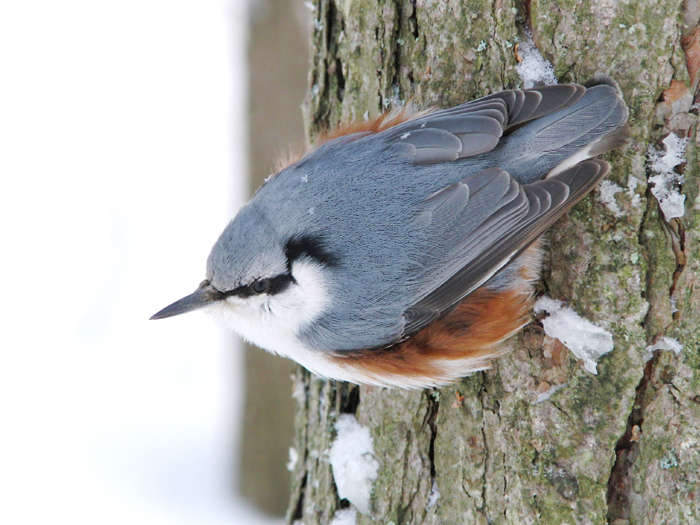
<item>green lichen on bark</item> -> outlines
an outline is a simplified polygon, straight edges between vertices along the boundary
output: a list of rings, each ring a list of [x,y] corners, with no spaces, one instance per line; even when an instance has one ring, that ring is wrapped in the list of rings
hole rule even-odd
[[[496,8],[488,1],[434,3],[408,0],[370,2],[358,0],[347,0],[338,2],[320,1],[315,12],[314,50],[310,79],[311,87],[305,110],[310,136],[338,123],[375,117],[384,110],[400,106],[409,98],[422,106],[450,106],[494,90],[517,84],[517,76],[514,71],[515,55],[512,50],[520,32],[514,22],[517,11],[514,3],[504,2]]]
[[[371,429],[379,468],[370,515],[358,517],[358,523],[592,523],[692,523],[698,519],[700,455],[700,329],[700,269],[697,141],[690,145],[685,173],[686,217],[666,225],[647,186],[647,147],[667,135],[672,117],[660,113],[659,97],[673,80],[686,84],[692,97],[698,85],[691,85],[680,40],[679,22],[685,15],[682,2],[505,2],[317,0],[310,91],[305,107],[309,136],[338,123],[367,118],[412,99],[419,105],[449,106],[499,89],[517,86],[515,43],[529,31],[541,52],[553,63],[559,81],[584,82],[597,73],[611,74],[620,84],[630,108],[631,144],[607,156],[613,167],[609,180],[621,189],[614,196],[617,211],[604,204],[597,189],[550,230],[540,291],[560,300],[613,333],[615,349],[598,362],[598,375],[590,375],[560,343],[545,336],[536,321],[508,343],[512,352],[495,362],[492,369],[437,391],[407,392],[360,387],[356,418]],[[342,503],[337,499],[324,450],[334,438],[333,423],[340,410],[343,387],[303,374],[297,378],[297,388],[307,393],[298,411],[296,450],[308,452],[297,465],[290,519],[303,519],[304,524],[327,523]],[[680,356],[661,350],[646,364],[646,347],[664,336],[677,338],[686,346]],[[671,113],[691,111],[676,104]],[[679,252],[687,259],[679,267]]]

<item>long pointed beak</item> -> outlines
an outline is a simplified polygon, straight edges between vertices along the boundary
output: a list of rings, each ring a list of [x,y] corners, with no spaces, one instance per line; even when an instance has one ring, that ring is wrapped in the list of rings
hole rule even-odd
[[[209,306],[221,299],[221,293],[214,289],[208,281],[203,281],[195,292],[175,302],[161,310],[152,316],[150,320],[162,319],[182,314]]]

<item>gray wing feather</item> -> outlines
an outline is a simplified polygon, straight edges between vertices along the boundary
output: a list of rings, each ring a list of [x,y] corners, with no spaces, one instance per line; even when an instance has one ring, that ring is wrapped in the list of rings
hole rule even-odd
[[[509,116],[509,125],[515,125],[521,122],[525,122],[530,119],[533,114],[535,114],[538,107],[542,101],[542,94],[537,91],[523,91],[524,99],[521,107],[518,113],[511,116]]]
[[[462,148],[462,144],[458,137],[447,131],[439,129],[418,129],[406,133],[402,139],[407,143],[412,145],[415,149],[414,158],[414,163],[419,164],[428,163],[428,158],[430,163],[451,161],[456,159]],[[426,158],[426,162],[422,161]]]
[[[397,141],[413,146],[414,150],[413,164],[430,164],[454,160],[487,152],[495,148],[504,131],[510,127],[553,113],[576,103],[585,94],[585,88],[577,85],[544,86],[531,90],[508,90],[446,110],[438,111],[391,128],[385,132],[385,138],[391,141]]]
[[[625,122],[627,118],[627,108],[621,100],[616,103],[611,103],[609,86],[602,88],[595,87],[588,90],[585,99],[579,104],[571,108],[565,108],[556,115],[534,122],[522,130],[518,130],[514,134],[523,133],[513,147],[527,143],[527,150],[536,157],[544,157],[543,152],[556,151],[587,137],[594,133],[602,138],[598,143],[584,142],[586,146],[590,145],[594,147],[589,154],[591,156],[619,146],[627,139],[627,129],[620,124]],[[575,117],[576,126],[572,126],[572,121]],[[617,133],[612,132],[617,129]]]
[[[572,84],[563,85],[545,86],[530,90],[511,90],[498,93],[479,99],[484,100],[502,99],[508,106],[508,126],[512,126],[550,114],[573,105],[585,94],[586,90],[583,86]]]
[[[461,252],[480,240],[477,229],[509,212],[506,206],[517,197],[518,185],[506,172],[497,168],[490,168],[472,175],[437,192],[424,201],[418,215],[418,223],[425,228],[426,239],[430,242],[449,236],[451,241],[450,245],[458,247]],[[452,268],[445,266],[439,270],[449,276]],[[428,256],[435,252],[431,251],[426,252]],[[443,254],[449,258],[453,254]]]
[[[609,171],[609,163],[599,160],[583,162],[551,178],[522,186],[504,171],[493,168],[472,176],[437,193],[429,199],[423,212],[436,215],[432,224],[440,225],[447,210],[446,205],[450,203],[449,218],[473,217],[468,233],[449,258],[460,267],[435,289],[431,291],[406,310],[404,314],[405,321],[404,336],[410,336],[452,310],[470,293],[480,286],[525,249],[594,187]],[[467,181],[483,177],[488,181],[475,193]],[[484,215],[482,208],[486,202],[477,203],[475,197],[481,193],[493,211]],[[458,202],[464,207],[458,214],[454,208]],[[480,224],[474,225],[474,215],[480,216]],[[421,225],[429,222],[422,216]]]

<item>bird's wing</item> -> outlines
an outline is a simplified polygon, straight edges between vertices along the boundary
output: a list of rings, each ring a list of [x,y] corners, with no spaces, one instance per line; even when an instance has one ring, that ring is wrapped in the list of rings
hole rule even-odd
[[[507,90],[448,109],[437,111],[421,117],[406,121],[383,132],[384,139],[390,141],[394,140],[414,146],[413,164],[429,164],[450,161],[483,153],[493,149],[506,129],[550,114],[575,104],[587,90],[583,86],[572,84],[562,85],[546,86],[529,90]]]
[[[506,172],[498,168],[490,168],[472,175],[437,192],[425,200],[416,221],[416,227],[425,243],[420,260],[416,266],[422,274],[415,277],[435,284],[435,288],[426,290],[404,313],[405,324],[403,337],[410,336],[442,316],[516,257],[595,186],[610,170],[608,162],[590,159],[552,177],[531,184],[521,185]]]

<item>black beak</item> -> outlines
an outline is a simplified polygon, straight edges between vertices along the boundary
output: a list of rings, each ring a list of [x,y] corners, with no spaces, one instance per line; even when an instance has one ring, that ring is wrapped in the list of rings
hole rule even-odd
[[[221,300],[221,293],[214,289],[207,280],[203,281],[195,292],[175,302],[161,310],[152,316],[150,320],[162,319],[182,314],[206,307]]]

